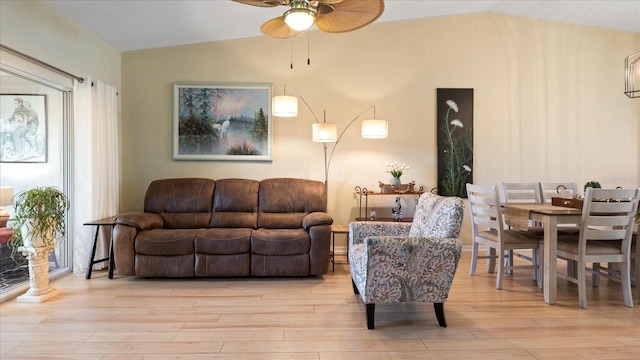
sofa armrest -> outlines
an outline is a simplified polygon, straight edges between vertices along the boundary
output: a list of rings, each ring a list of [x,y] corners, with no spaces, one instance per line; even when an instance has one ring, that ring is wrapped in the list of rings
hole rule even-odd
[[[314,226],[323,225],[330,225],[334,222],[331,216],[324,212],[312,212],[306,215],[305,215],[302,221],[302,226],[304,230],[309,231],[310,227]]]
[[[410,302],[443,302],[447,299],[462,252],[462,241],[458,238],[397,237],[390,236],[371,236],[366,238],[363,244],[356,246],[353,250],[362,252],[352,257],[360,263],[350,265],[360,269],[354,272],[364,277],[353,281],[362,288],[365,302],[377,303]]]
[[[313,276],[327,274],[329,263],[329,256],[331,233],[331,225],[333,222],[333,218],[324,212],[311,212],[304,216],[302,223],[303,229],[308,232],[311,241],[309,253],[310,268],[309,275]]]
[[[408,236],[412,224],[409,222],[389,222],[367,221],[354,221],[349,224],[349,246],[362,243],[367,236]]]
[[[129,212],[117,216],[116,221],[116,225],[125,225],[129,226],[134,227],[139,230],[148,230],[152,229],[163,228],[164,223],[163,219],[160,215],[155,213],[135,212]]]

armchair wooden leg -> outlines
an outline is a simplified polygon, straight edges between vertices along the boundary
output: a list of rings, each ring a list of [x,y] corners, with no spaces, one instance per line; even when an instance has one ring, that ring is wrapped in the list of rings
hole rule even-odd
[[[370,330],[374,329],[375,306],[375,305],[376,304],[366,304],[367,312],[367,326]]]
[[[447,323],[445,317],[443,305],[443,303],[434,303],[434,308],[436,316],[438,322],[441,327],[447,327]]]
[[[352,278],[352,285],[354,293],[354,294],[358,295],[359,293],[359,292],[355,283]]]

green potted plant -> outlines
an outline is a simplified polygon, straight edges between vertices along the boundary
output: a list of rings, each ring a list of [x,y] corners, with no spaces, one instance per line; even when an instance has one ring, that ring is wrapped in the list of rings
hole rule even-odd
[[[585,183],[584,188],[585,193],[587,191],[585,190],[589,187],[596,188],[601,188],[601,183],[600,185],[599,181],[589,181]]]
[[[69,208],[69,201],[67,196],[61,191],[54,187],[40,187],[24,191],[15,195],[13,199],[14,213],[10,221],[14,232],[8,243],[13,253],[17,252],[20,247],[30,246],[39,247],[54,247],[58,245],[61,240],[65,238],[66,232],[66,213]]]
[[[53,296],[57,295],[58,291],[49,286],[48,269],[48,256],[65,237],[66,233],[66,214],[70,204],[68,197],[60,190],[54,187],[39,187],[24,191],[15,195],[13,199],[14,214],[10,220],[14,232],[7,245],[13,250],[11,255],[15,262],[19,262],[18,254],[24,255],[28,261],[31,288],[26,294],[18,297],[18,301],[27,302],[41,302]]]

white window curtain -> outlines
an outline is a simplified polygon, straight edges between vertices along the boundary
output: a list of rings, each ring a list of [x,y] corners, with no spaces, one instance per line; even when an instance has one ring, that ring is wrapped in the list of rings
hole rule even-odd
[[[73,175],[74,181],[72,210],[74,214],[73,232],[74,236],[73,247],[73,268],[75,273],[85,273],[87,269],[96,229],[94,226],[83,226],[86,222],[116,215],[118,210],[119,184],[119,152],[117,118],[117,98],[116,89],[96,80],[93,87],[91,78],[87,77],[82,83],[74,81],[74,160]],[[108,232],[100,234],[95,259],[101,259],[108,257],[109,245]],[[96,269],[107,267],[108,263],[95,264]]]

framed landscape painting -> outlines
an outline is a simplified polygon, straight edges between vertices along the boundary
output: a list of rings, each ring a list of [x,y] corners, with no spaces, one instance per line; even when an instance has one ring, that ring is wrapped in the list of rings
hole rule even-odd
[[[272,143],[273,131],[271,109],[272,84],[184,83],[173,83],[173,160],[221,160],[272,161]]]
[[[47,161],[47,142],[46,95],[6,94],[1,94],[0,99],[0,162],[42,163]]]

